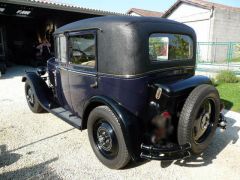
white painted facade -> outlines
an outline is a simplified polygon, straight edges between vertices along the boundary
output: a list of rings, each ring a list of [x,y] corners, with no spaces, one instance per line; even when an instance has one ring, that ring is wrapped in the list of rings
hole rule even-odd
[[[215,8],[213,9],[207,9],[185,3],[181,3],[167,18],[173,20],[183,23],[193,28],[197,35],[197,41],[200,42],[240,42],[240,11],[233,11],[226,9]],[[228,46],[204,46],[203,44],[200,48],[200,56],[199,58],[205,61],[211,60],[215,60],[219,62],[226,61],[228,50]]]
[[[212,11],[208,9],[205,9],[191,5],[182,3],[179,7],[172,12],[168,17],[168,19],[174,20],[185,24],[191,27],[195,30],[197,37],[197,41],[200,42],[209,42],[211,41],[212,31]],[[211,57],[211,50],[209,46],[201,46],[200,51],[200,59],[210,59]]]
[[[198,42],[205,42],[209,41],[211,32],[210,30],[211,26],[211,17],[212,13],[211,10],[201,8],[191,5],[186,4],[182,4],[169,15],[168,18],[169,19],[184,23],[185,24],[193,28],[195,31],[197,35],[197,38]]]

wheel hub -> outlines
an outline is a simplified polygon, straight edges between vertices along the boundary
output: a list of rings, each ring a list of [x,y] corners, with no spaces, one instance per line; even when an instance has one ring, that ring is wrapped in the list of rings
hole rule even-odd
[[[97,131],[97,137],[99,144],[100,147],[106,151],[110,151],[112,147],[112,139],[109,131],[104,127],[102,127],[100,126]]]
[[[209,131],[207,130],[210,128],[211,128],[212,121],[211,120],[212,107],[211,106],[210,100],[205,100],[201,106],[199,111],[198,114],[197,118],[194,123],[193,133],[193,137],[196,142],[198,143],[204,141],[204,139],[206,139],[208,135],[207,135]]]
[[[118,141],[113,127],[110,123],[103,119],[99,119],[95,124],[93,130],[93,134],[94,140],[98,149],[102,155],[109,159],[116,157],[116,154],[117,156],[119,150]]]
[[[34,96],[32,91],[30,87],[27,92],[27,100],[30,102],[28,103],[34,104]]]
[[[202,117],[201,121],[201,125],[200,125],[202,130],[206,130],[209,124],[210,117],[209,113],[205,113]]]

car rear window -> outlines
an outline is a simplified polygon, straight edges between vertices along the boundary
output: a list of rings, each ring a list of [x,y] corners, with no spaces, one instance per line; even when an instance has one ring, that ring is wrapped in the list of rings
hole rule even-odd
[[[150,35],[149,40],[149,57],[151,61],[158,61],[179,60],[185,60],[192,59],[193,55],[193,43],[192,38],[186,35],[174,34],[155,33]]]

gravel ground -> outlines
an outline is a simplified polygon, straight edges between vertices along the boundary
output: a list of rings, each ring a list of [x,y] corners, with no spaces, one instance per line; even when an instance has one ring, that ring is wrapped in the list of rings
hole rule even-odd
[[[8,69],[7,74],[0,78],[0,175],[0,179],[78,179],[82,178],[87,179],[172,179],[236,179],[240,179],[240,141],[238,140],[240,132],[240,114],[228,111],[226,114],[229,122],[227,130],[223,134],[218,130],[213,142],[201,157],[192,157],[184,161],[163,162],[155,161],[150,161],[142,163],[133,163],[123,170],[111,170],[102,165],[97,159],[91,149],[88,139],[86,131],[81,132],[54,116],[48,113],[40,114],[33,114],[29,109],[26,102],[24,94],[24,84],[20,81],[26,67],[19,66]]]

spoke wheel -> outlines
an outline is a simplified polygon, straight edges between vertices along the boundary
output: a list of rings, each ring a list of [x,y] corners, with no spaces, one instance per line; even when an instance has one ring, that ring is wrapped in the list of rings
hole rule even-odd
[[[204,141],[207,138],[211,131],[211,129],[213,126],[214,120],[212,114],[212,109],[213,104],[211,100],[210,99],[206,99],[202,104],[197,114],[197,117],[194,122],[193,131],[193,138],[196,143],[200,143]]]

